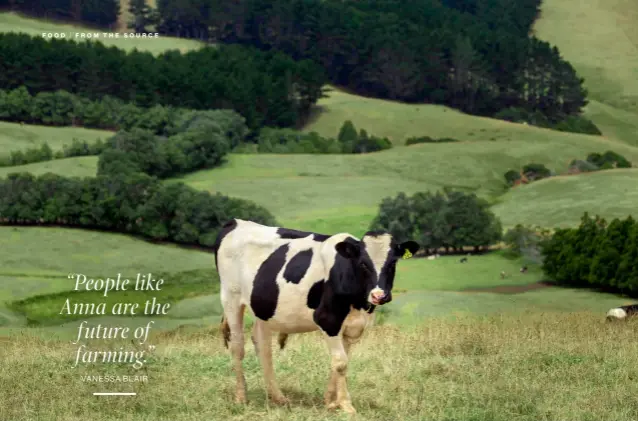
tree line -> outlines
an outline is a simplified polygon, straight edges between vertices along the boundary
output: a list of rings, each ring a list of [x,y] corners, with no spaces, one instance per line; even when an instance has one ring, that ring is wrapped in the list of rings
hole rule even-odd
[[[340,129],[336,138],[326,138],[313,131],[308,133],[286,128],[275,128],[265,127],[260,130],[255,143],[247,142],[233,151],[241,153],[267,153],[290,154],[332,154],[369,153],[393,148],[392,142],[386,137],[382,138],[369,133],[363,128],[358,133],[352,121],[346,120]]]
[[[79,126],[87,128],[100,129],[113,131],[139,129],[148,130],[157,135],[167,136],[175,132],[181,121],[191,119],[203,115],[233,115],[238,124],[244,125],[245,119],[232,110],[195,110],[161,105],[157,105],[147,108],[138,106],[108,95],[93,100],[61,90],[41,92],[32,95],[24,85],[12,90],[0,90],[0,120],[52,126]]]
[[[53,225],[105,230],[139,235],[151,239],[208,247],[212,246],[222,225],[231,218],[243,218],[266,224],[276,224],[275,219],[266,209],[250,201],[196,190],[181,183],[163,183],[156,178],[139,172],[135,173],[100,175],[96,177],[64,177],[49,173],[37,177],[29,173],[11,173],[5,178],[0,180],[0,224]]]
[[[164,34],[210,41],[254,46],[264,50],[281,51],[296,59],[311,59],[321,65],[332,83],[349,88],[362,95],[412,102],[428,102],[449,105],[472,114],[493,116],[501,110],[515,108],[530,113],[540,112],[551,125],[571,116],[578,115],[587,103],[583,81],[568,62],[562,59],[557,48],[528,34],[538,13],[541,0],[418,0],[407,2],[392,0],[364,0],[353,2],[333,0],[219,0],[212,2],[193,0],[157,0],[157,30]],[[148,19],[148,8],[139,8],[137,24]]]
[[[96,27],[109,27],[113,25],[117,22],[120,11],[120,0],[92,0],[88,1],[74,0],[0,0],[0,9],[7,8],[14,11],[18,11],[35,17],[39,17],[49,19],[62,19],[90,25]]]
[[[635,296],[638,291],[638,223],[630,216],[623,220],[616,218],[609,223],[598,215],[594,218],[585,213],[578,228],[557,229],[552,236],[541,243],[542,268],[546,275],[558,284],[573,287],[588,287],[624,293]]]
[[[435,192],[418,192],[411,196],[401,192],[395,197],[385,197],[380,204],[378,212],[370,226],[371,230],[386,230],[399,240],[411,238],[420,243],[427,253],[443,248],[448,252],[452,250],[457,252],[466,247],[472,247],[477,251],[499,242],[502,237],[502,226],[500,220],[490,211],[488,203],[474,194],[446,189]]]
[[[97,42],[86,41],[82,43],[68,40],[45,39],[24,34],[6,33],[0,35],[0,89],[11,90],[24,86],[31,95],[62,90],[95,101],[107,95],[147,108],[159,105],[199,110],[208,109],[232,109],[243,115],[250,129],[264,126],[285,127],[295,125],[306,118],[311,107],[323,94],[325,75],[321,68],[309,60],[296,61],[280,52],[259,50],[254,48],[234,45],[210,46],[186,53],[174,50],[155,56],[148,52],[126,51]]]

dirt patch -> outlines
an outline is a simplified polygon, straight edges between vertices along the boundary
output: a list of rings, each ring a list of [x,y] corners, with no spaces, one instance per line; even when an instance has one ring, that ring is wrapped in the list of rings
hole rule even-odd
[[[471,288],[462,290],[462,292],[484,292],[488,293],[511,294],[517,294],[540,289],[547,288],[553,286],[553,285],[547,282],[538,282],[529,284],[521,285],[504,285],[492,287],[482,288]]]

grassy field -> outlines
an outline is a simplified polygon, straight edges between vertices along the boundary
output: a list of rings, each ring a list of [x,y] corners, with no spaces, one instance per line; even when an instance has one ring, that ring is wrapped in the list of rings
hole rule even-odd
[[[65,33],[67,39],[82,41],[86,40],[86,35],[82,38],[82,34],[99,34],[96,39],[108,46],[114,46],[126,50],[138,49],[140,51],[148,51],[154,54],[159,54],[165,51],[175,49],[185,52],[200,48],[203,44],[198,41],[179,38],[161,36],[157,38],[125,38],[123,33],[130,33],[132,31],[120,28],[121,33],[117,38],[103,35],[106,31],[102,29],[93,29],[73,24],[67,24],[39,19],[28,18],[18,14],[5,12],[0,14],[0,32],[20,32],[40,36],[44,33]]]
[[[354,95],[332,87],[327,98],[322,98],[319,102],[313,118],[302,130],[307,131],[315,131],[324,136],[336,137],[341,126],[345,120],[351,120],[357,129],[364,129],[371,134],[388,137],[396,144],[402,145],[406,138],[414,136],[449,137],[464,141],[536,141],[540,139],[560,141],[578,135],[511,123],[496,119],[472,116],[444,106],[423,104],[415,105]],[[638,123],[633,112],[621,110],[595,101],[588,107],[588,112],[596,115],[607,137],[612,137],[634,146],[638,146]]]
[[[97,169],[97,164],[98,160],[96,156],[89,156],[87,157],[78,157],[54,160],[17,166],[5,167],[0,167],[0,177],[6,177],[8,174],[18,172],[28,172],[38,176],[49,172],[68,177],[74,177],[95,176]]]
[[[617,137],[633,144],[638,144],[638,3],[630,0],[593,0],[583,4],[577,0],[543,0],[541,17],[535,25],[534,31],[541,39],[545,39],[558,47],[563,57],[571,63],[585,80],[585,85],[590,93],[591,104],[587,107],[587,113],[600,127],[606,135]]]
[[[155,245],[123,235],[68,229],[46,228],[0,227],[0,310],[0,326],[22,325],[26,320],[7,308],[9,302],[24,299],[38,295],[54,294],[74,290],[74,280],[66,277],[71,273],[80,273],[90,277],[117,277],[118,273],[125,277],[135,279],[137,274],[191,271],[197,269],[212,269],[213,259],[209,253],[182,249],[172,245]],[[60,306],[57,301],[54,306],[59,310]]]
[[[105,140],[113,136],[113,132],[102,130],[88,129],[77,127],[54,127],[4,122],[0,120],[0,154],[3,155],[13,151],[22,151],[32,148],[39,148],[43,143],[47,142],[53,151],[62,150],[64,145],[70,145],[74,138],[85,142],[92,143],[99,139]]]
[[[234,380],[229,357],[217,334],[207,329],[189,333],[160,334],[149,339],[156,349],[148,352],[145,367],[138,371],[127,365],[91,364],[74,368],[76,347],[50,340],[34,339],[27,334],[4,341],[0,349],[3,366],[12,370],[0,370],[0,419],[67,420],[85,418],[96,420],[175,420],[212,419],[249,420],[258,417],[264,420],[389,420],[400,416],[401,420],[489,421],[584,420],[624,421],[636,419],[638,411],[635,399],[638,387],[634,381],[638,364],[637,323],[605,325],[598,314],[583,311],[574,313],[549,312],[503,316],[460,315],[446,319],[425,317],[413,327],[376,326],[353,351],[348,373],[350,394],[359,414],[353,418],[328,412],[323,407],[323,393],[329,373],[329,356],[318,334],[292,337],[286,350],[274,353],[277,378],[283,390],[292,400],[292,407],[275,407],[266,403],[260,366],[249,340],[245,361],[249,404],[246,408],[232,403]],[[82,382],[80,375],[148,375],[148,384]],[[135,391],[137,397],[93,397],[92,392]],[[112,345],[126,347],[126,342]]]
[[[500,198],[498,203],[492,208],[496,215],[500,217],[504,225],[512,226],[521,221],[534,225],[549,227],[564,227],[578,225],[585,209],[593,216],[599,214],[611,220],[616,217],[623,219],[632,214],[635,218],[638,205],[638,170],[633,168],[550,178],[513,189]]]

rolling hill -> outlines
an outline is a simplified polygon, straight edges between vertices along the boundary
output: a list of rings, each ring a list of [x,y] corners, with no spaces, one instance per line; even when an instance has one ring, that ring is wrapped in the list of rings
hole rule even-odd
[[[606,135],[616,137],[634,145],[638,145],[638,3],[628,0],[596,0],[585,3],[574,0],[543,0],[541,15],[533,28],[537,36],[557,46],[560,50],[563,57],[570,62],[585,80],[585,85],[589,91],[590,103],[586,110],[587,115],[597,124]]]

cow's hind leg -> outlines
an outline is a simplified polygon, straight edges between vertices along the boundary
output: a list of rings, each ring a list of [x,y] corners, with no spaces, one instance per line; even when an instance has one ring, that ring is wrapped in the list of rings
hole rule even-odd
[[[279,388],[276,381],[275,376],[272,358],[272,332],[263,320],[256,319],[253,331],[253,341],[263,369],[267,392],[271,400],[277,404],[283,405],[290,402],[283,394]]]
[[[246,403],[246,382],[243,370],[243,361],[245,354],[243,323],[245,305],[239,304],[238,300],[233,300],[224,303],[224,320],[222,323],[222,331],[225,331],[224,323],[228,326],[230,342],[230,348],[232,356],[234,369],[236,376],[236,384],[235,401],[238,403]]]

